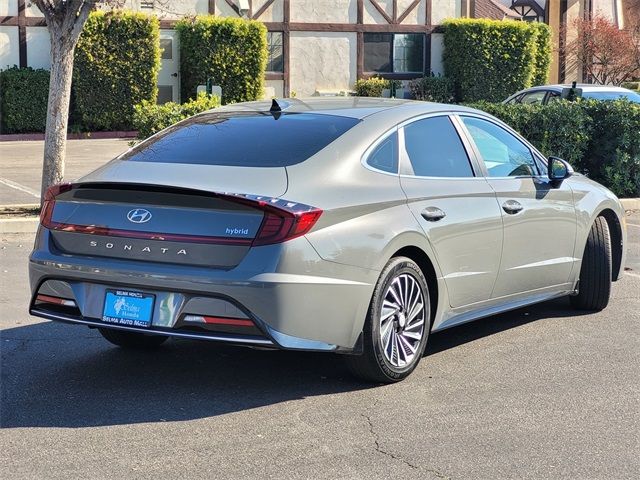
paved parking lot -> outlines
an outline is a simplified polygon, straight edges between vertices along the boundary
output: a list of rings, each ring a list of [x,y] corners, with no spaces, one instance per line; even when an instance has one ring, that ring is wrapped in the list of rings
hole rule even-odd
[[[40,141],[16,141],[14,142],[0,142],[0,205],[30,204],[39,203],[44,143]],[[128,140],[118,139],[106,140],[70,140],[67,144],[67,156],[65,174],[65,180],[73,180],[89,172],[124,151],[128,148]]]
[[[637,477],[640,467],[640,215],[630,216],[629,266],[634,265],[614,287],[612,303],[604,312],[578,315],[563,299],[493,317],[433,335],[424,361],[408,380],[392,386],[372,386],[354,381],[335,356],[250,350],[189,341],[172,341],[155,353],[124,352],[106,343],[96,332],[82,327],[56,324],[29,317],[26,266],[32,235],[9,235],[1,239],[2,286],[0,293],[1,394],[0,415],[0,478],[392,478],[537,478],[619,479]]]
[[[36,320],[26,313],[29,298],[26,268],[33,235],[7,235],[1,238],[0,360],[0,477],[5,478],[243,478],[581,478],[636,478],[640,467],[640,212],[628,216],[629,233],[627,273],[615,286],[611,306],[599,314],[577,315],[563,299],[501,315],[433,335],[424,361],[408,380],[392,386],[373,386],[353,381],[337,356],[249,350],[188,341],[172,341],[155,353],[126,352],[110,346],[94,330]],[[0,143],[0,204],[37,203],[42,142]],[[83,175],[127,148],[124,140],[69,141],[68,180]]]

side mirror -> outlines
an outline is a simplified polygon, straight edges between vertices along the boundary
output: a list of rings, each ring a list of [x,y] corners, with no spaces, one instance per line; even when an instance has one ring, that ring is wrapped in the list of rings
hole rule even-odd
[[[552,183],[560,184],[563,180],[571,176],[574,172],[574,171],[570,164],[564,160],[556,157],[549,157],[548,162],[548,176]]]

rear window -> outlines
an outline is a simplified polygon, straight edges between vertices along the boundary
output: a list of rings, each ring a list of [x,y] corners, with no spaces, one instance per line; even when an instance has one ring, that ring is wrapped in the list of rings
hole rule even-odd
[[[278,114],[252,112],[250,113],[210,113],[193,117],[177,124],[135,147],[119,158],[130,161],[252,167],[282,167],[301,163],[328,145],[358,123],[358,119],[347,117],[308,113],[284,113]]]

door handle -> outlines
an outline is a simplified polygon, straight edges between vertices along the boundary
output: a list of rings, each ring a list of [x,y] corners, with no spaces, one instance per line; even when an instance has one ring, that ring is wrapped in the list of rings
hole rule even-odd
[[[502,205],[503,210],[508,214],[516,214],[523,210],[524,207],[518,202],[514,200],[506,200]]]
[[[432,222],[438,221],[446,216],[445,212],[438,208],[430,206],[426,208],[421,212],[421,216],[426,220]]]

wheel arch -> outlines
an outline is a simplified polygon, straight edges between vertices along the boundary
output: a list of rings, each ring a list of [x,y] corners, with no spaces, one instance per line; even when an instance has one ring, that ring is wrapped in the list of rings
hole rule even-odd
[[[623,267],[622,263],[624,248],[624,240],[621,222],[617,214],[611,208],[605,208],[598,213],[594,219],[601,216],[604,217],[607,222],[610,234],[612,251],[612,280],[617,281],[622,273]]]
[[[405,246],[396,251],[391,257],[392,258],[403,256],[413,260],[421,269],[426,279],[429,290],[431,328],[433,325],[438,307],[439,293],[436,270],[432,261],[427,253],[422,249],[414,245],[408,245],[410,246]]]

